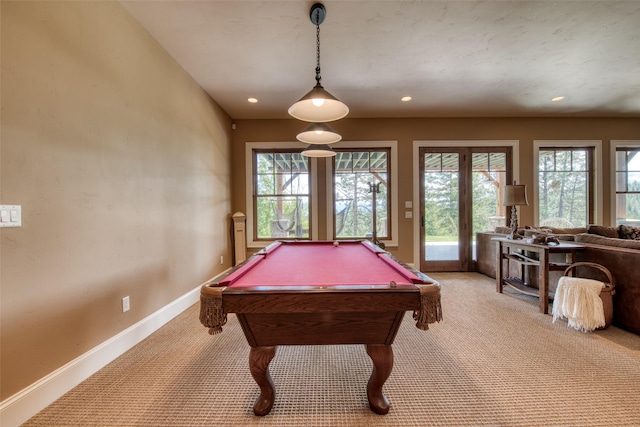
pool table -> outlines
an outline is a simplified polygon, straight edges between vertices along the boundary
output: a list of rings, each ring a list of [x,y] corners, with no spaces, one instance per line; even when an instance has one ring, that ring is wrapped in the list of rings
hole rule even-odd
[[[413,311],[417,327],[427,330],[428,324],[441,320],[440,285],[429,277],[399,262],[386,252],[368,241],[279,241],[271,244],[232,270],[205,283],[202,287],[200,320],[212,334],[219,333],[226,321],[226,313],[235,313],[250,347],[249,365],[251,374],[262,392],[254,405],[254,414],[260,416],[268,414],[274,404],[275,390],[268,368],[278,345],[317,345],[364,344],[373,363],[373,370],[367,385],[367,395],[371,410],[379,414],[387,414],[390,404],[381,389],[392,371],[393,363],[392,344],[406,311]]]

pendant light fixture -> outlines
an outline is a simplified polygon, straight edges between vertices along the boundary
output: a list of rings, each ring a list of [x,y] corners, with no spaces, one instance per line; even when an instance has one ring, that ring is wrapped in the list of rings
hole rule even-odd
[[[329,122],[343,118],[348,114],[349,110],[347,106],[325,90],[321,84],[320,51],[320,24],[324,21],[326,14],[326,10],[323,4],[317,3],[311,7],[310,14],[311,21],[316,27],[316,55],[317,59],[316,70],[316,86],[288,109],[288,113],[293,117],[300,120],[317,123]]]
[[[338,142],[343,138],[326,123],[313,123],[296,136],[299,141],[311,144],[330,144]]]

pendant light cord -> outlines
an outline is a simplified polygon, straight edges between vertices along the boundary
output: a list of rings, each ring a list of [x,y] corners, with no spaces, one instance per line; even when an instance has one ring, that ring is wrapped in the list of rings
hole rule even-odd
[[[321,80],[320,67],[320,25],[316,23],[317,31],[317,60],[316,73],[316,77],[317,85],[320,85]]]

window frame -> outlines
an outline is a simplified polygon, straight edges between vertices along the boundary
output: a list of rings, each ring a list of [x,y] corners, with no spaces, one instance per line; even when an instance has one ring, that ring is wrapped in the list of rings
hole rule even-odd
[[[257,239],[255,227],[255,217],[254,194],[256,190],[255,185],[255,177],[254,168],[256,164],[254,160],[254,153],[276,152],[300,152],[304,149],[299,142],[249,142],[245,144],[245,171],[246,221],[246,226],[247,248],[263,248],[272,242],[279,239]],[[309,222],[310,220],[309,240],[318,240],[317,192],[317,160],[314,158],[310,158],[309,170],[310,190],[309,209],[310,215]]]
[[[346,148],[343,147],[339,148],[335,148],[336,153],[361,153],[384,152],[386,155],[386,171],[387,181],[386,185],[387,193],[387,209],[384,213],[387,219],[387,224],[386,231],[388,235],[382,238],[378,237],[380,241],[384,240],[389,241],[393,238],[392,232],[390,224],[393,219],[391,210],[390,189],[393,184],[391,180],[391,171],[390,158],[391,152],[390,148]],[[367,236],[340,237],[336,236],[336,231],[334,226],[332,231],[329,235],[331,239],[339,240],[360,239],[365,239]],[[336,171],[334,167],[337,155],[330,159],[333,180],[332,178],[332,189],[335,197],[335,179]],[[331,210],[334,220],[333,224],[335,225],[336,212],[334,205]],[[376,212],[378,220],[380,218],[381,212]]]
[[[420,181],[421,177],[420,164],[420,149],[425,148],[441,147],[450,148],[483,147],[510,147],[512,151],[512,172],[511,179],[519,180],[520,172],[520,140],[413,140],[413,200],[410,208],[405,204],[405,209],[412,209],[414,242],[413,253],[414,265],[417,269],[421,264],[420,238],[418,234],[422,232],[420,221]]]
[[[640,140],[611,140],[610,147],[610,184],[611,182],[610,189],[610,226],[617,226],[617,200],[616,171],[617,167],[616,162],[616,153],[618,150],[629,149],[640,149]]]
[[[539,226],[540,203],[539,184],[539,154],[541,150],[584,149],[592,149],[593,153],[593,157],[592,161],[593,169],[591,173],[593,177],[593,184],[594,188],[589,188],[589,194],[592,196],[590,202],[590,211],[587,216],[587,223],[599,224],[603,218],[603,189],[602,140],[533,140],[533,166],[534,170],[533,179],[533,191],[534,225]]]
[[[397,150],[397,141],[342,141],[333,149],[337,151],[376,151],[389,150],[388,164],[389,172],[389,184],[387,188],[390,218],[388,222],[388,229],[390,234],[390,238],[380,239],[386,247],[398,247],[398,185]],[[332,160],[327,162],[326,185],[326,227],[327,239],[332,239],[335,234],[334,213],[334,195],[335,191],[334,184],[334,161]]]

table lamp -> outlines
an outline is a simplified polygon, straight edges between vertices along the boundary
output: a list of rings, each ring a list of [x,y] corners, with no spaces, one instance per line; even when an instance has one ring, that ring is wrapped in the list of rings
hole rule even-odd
[[[516,185],[515,180],[513,185],[506,185],[505,188],[503,203],[504,206],[511,206],[511,220],[510,224],[511,232],[507,237],[509,239],[521,239],[522,237],[518,232],[517,206],[528,205],[526,193],[526,185]]]

